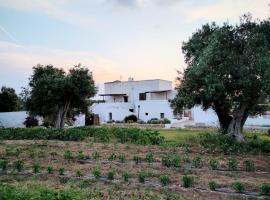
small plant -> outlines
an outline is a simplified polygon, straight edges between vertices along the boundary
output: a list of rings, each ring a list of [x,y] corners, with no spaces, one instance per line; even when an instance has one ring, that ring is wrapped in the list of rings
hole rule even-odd
[[[219,168],[220,164],[218,160],[212,159],[209,161],[209,169],[213,170],[217,170]]]
[[[48,166],[47,169],[48,174],[53,174],[53,170],[54,171],[52,166]]]
[[[122,154],[118,156],[119,161],[122,163],[124,163],[126,159],[124,154]]]
[[[142,158],[138,156],[134,156],[133,159],[135,163],[136,164],[137,164],[141,163],[142,159]]]
[[[237,160],[233,158],[230,158],[228,161],[228,169],[231,171],[236,171],[237,169]]]
[[[202,168],[203,164],[201,157],[198,156],[196,157],[192,160],[192,167],[197,168]]]
[[[94,168],[92,172],[95,178],[98,179],[100,176],[101,175],[100,168],[96,167],[97,168]]]
[[[115,160],[117,157],[117,155],[113,153],[112,152],[108,158],[109,161]]]
[[[1,159],[0,162],[0,168],[3,170],[1,171],[5,171],[7,168],[8,164],[8,160]]]
[[[63,168],[59,168],[59,175],[64,175],[65,169]]]
[[[188,155],[186,153],[182,158],[183,162],[190,163],[190,159]]]
[[[14,163],[14,169],[15,169],[19,172],[23,170],[24,164],[25,163],[21,160],[16,160]]]
[[[234,182],[232,185],[232,187],[235,191],[239,193],[243,193],[245,191],[245,187],[243,183],[239,182]]]
[[[140,171],[138,175],[138,179],[140,183],[144,183],[145,181],[145,179],[147,175],[145,171]]]
[[[34,174],[39,173],[40,169],[40,164],[35,162],[32,167],[33,171],[33,173],[36,173]]]
[[[6,155],[9,156],[14,156],[19,157],[19,156],[22,152],[21,148],[16,147],[16,148],[13,146],[8,146],[7,148],[6,146],[5,152],[6,150]]]
[[[245,171],[250,172],[256,171],[255,170],[255,166],[253,160],[245,160],[243,163],[243,164]]]
[[[125,182],[128,182],[128,179],[131,178],[131,174],[127,171],[126,171],[124,172],[123,172],[122,176]]]
[[[145,159],[148,163],[152,163],[154,161],[154,157],[152,153],[147,153]]]
[[[96,160],[100,157],[100,156],[99,152],[95,151],[92,153],[92,158]]]
[[[81,160],[85,158],[85,154],[84,156],[83,151],[78,151],[77,155],[77,159]]]
[[[209,189],[212,190],[216,190],[216,189],[218,186],[218,184],[214,181],[209,181],[208,184]]]
[[[160,182],[162,186],[167,186],[170,182],[170,180],[168,176],[167,175],[163,175],[159,177],[159,182]]]
[[[262,195],[270,195],[270,185],[265,183],[260,186],[260,190]]]
[[[194,177],[190,175],[184,175],[182,178],[183,187],[187,187],[185,188],[192,187],[194,184]]]
[[[77,177],[81,177],[82,175],[81,171],[79,169],[78,171],[77,169],[76,174]]]
[[[107,178],[108,176],[108,180],[113,180],[114,179],[115,171],[114,170],[110,170],[109,172],[108,170]]]
[[[64,152],[64,159],[69,160],[69,161],[73,158],[72,153],[70,150],[68,150]]]
[[[168,167],[180,167],[181,165],[181,161],[180,156],[176,154],[171,154],[173,155],[167,155],[167,156],[162,158],[162,165]]]

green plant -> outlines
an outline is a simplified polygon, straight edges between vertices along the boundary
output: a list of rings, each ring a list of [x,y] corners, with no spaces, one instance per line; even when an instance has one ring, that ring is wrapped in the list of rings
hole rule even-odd
[[[85,154],[84,156],[83,151],[78,151],[77,154],[77,159],[81,160],[85,158]]]
[[[19,172],[23,170],[24,164],[25,163],[21,160],[16,160],[14,163],[14,169],[15,169]]]
[[[196,157],[192,160],[192,167],[197,168],[202,168],[203,165],[202,158],[198,156]]]
[[[138,179],[140,183],[144,183],[145,181],[145,177],[146,179],[147,173],[144,171],[140,171],[138,175]]]
[[[122,163],[124,163],[126,159],[124,154],[122,154],[118,156],[119,161]]]
[[[260,190],[262,195],[270,195],[270,185],[265,183],[260,186]]]
[[[185,188],[192,187],[194,184],[194,177],[190,175],[184,175],[182,178],[183,187],[187,187]]]
[[[141,163],[142,159],[142,158],[138,156],[134,156],[133,159],[135,163],[136,164],[137,164]]]
[[[175,154],[170,154],[172,155],[168,155],[162,158],[162,165],[168,167],[180,167],[181,165],[181,160],[179,155]]]
[[[238,164],[236,159],[232,158],[231,157],[228,161],[228,170],[232,171],[236,171],[237,170],[237,166]]]
[[[135,115],[128,115],[130,116],[126,116],[124,119],[124,121],[125,123],[130,122],[137,122],[137,116]]]
[[[101,173],[100,168],[99,167],[95,167],[92,172],[95,178],[98,179],[100,177]]]
[[[73,157],[72,152],[69,150],[68,150],[64,152],[64,159],[66,159],[70,161]]]
[[[39,173],[40,169],[40,164],[36,162],[35,162],[32,167],[33,171],[33,173]]]
[[[128,179],[131,178],[131,174],[127,171],[126,171],[124,172],[123,172],[122,176],[125,182],[128,182]]]
[[[209,161],[209,169],[213,170],[217,170],[219,168],[220,164],[218,160],[212,159]]]
[[[159,182],[160,182],[162,186],[166,186],[170,183],[170,179],[167,175],[163,175],[159,177]]]
[[[245,191],[245,187],[243,183],[239,182],[234,182],[232,185],[232,187],[235,191],[239,193],[243,193]]]
[[[243,163],[243,164],[245,171],[250,172],[256,171],[255,170],[255,166],[253,160],[245,160]]]
[[[17,147],[15,147],[12,145],[8,146],[7,146],[5,150],[6,151],[6,155],[9,156],[13,156],[20,157],[18,156],[22,153],[22,149]]]
[[[109,170],[107,175],[108,179],[109,180],[113,180],[114,179],[115,171],[116,170]]]
[[[47,172],[50,174],[53,174],[53,170],[54,171],[52,166],[48,166],[47,168]]]
[[[218,186],[218,184],[214,181],[209,181],[208,184],[209,189],[212,190],[216,190],[216,189]]]
[[[59,175],[64,175],[65,169],[63,168],[59,168]]]
[[[99,152],[95,151],[92,153],[92,158],[96,160],[100,157],[100,156]]]
[[[82,175],[82,172],[79,170],[76,171],[76,176],[79,177],[83,176]]]
[[[108,158],[109,161],[115,160],[117,157],[117,155],[113,153],[112,152]]]
[[[0,162],[0,167],[4,172],[7,168],[8,164],[8,160],[1,159]]]
[[[145,159],[148,163],[152,163],[154,161],[154,157],[152,153],[147,153]]]

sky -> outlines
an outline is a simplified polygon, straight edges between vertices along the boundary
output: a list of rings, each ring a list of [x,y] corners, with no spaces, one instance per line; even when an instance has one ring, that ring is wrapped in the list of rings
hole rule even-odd
[[[270,0],[0,0],[0,86],[13,87],[18,94],[22,87],[26,87],[32,72],[32,67],[38,64],[46,65],[51,64],[57,67],[67,70],[80,63],[92,71],[96,84],[102,88],[102,82],[120,80],[124,81],[132,76],[135,80],[154,79],[162,79],[174,81],[177,75],[177,70],[182,70],[186,67],[181,49],[182,42],[187,40],[203,24],[214,21],[220,24],[224,22],[237,23],[240,16],[248,12],[252,14],[254,18],[265,19],[270,16]]]

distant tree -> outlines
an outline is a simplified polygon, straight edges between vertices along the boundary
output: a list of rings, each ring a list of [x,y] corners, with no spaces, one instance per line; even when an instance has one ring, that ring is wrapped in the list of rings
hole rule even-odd
[[[83,67],[82,68],[80,64],[69,70],[69,73],[66,73],[61,69],[56,68],[50,65],[45,66],[39,65],[33,67],[33,75],[31,76],[29,85],[30,87],[30,97],[27,101],[27,107],[30,112],[30,115],[38,115],[43,117],[45,122],[48,123],[56,128],[63,128],[66,120],[67,115],[75,114],[86,110],[88,105],[87,100],[95,95],[96,89],[92,75],[87,68]]]
[[[191,108],[196,105],[201,105],[204,110],[211,108],[216,112],[222,129],[224,133],[228,133],[240,142],[244,141],[242,130],[248,116],[262,113],[265,109],[267,100],[270,94],[270,20],[254,21],[253,22],[250,15],[244,15],[241,19],[239,25],[230,25],[226,23],[219,27],[215,23],[203,25],[201,29],[197,30],[187,42],[184,42],[182,48],[187,66],[183,74],[179,73],[177,90],[178,92],[177,96],[171,101],[171,105],[174,109],[175,113],[182,113],[184,108]]]
[[[12,88],[7,87],[3,86],[1,89],[0,94],[0,112],[7,112],[16,111],[18,108],[18,96],[16,94],[14,89]]]

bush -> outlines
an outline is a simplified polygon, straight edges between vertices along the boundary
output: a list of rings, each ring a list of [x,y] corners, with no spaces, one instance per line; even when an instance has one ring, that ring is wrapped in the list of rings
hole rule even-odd
[[[131,174],[127,171],[126,171],[124,172],[123,172],[122,176],[125,182],[128,182],[128,179],[131,178]]]
[[[151,153],[147,153],[145,159],[148,163],[152,163],[154,160],[153,154]]]
[[[101,173],[100,168],[96,167],[97,168],[94,168],[92,172],[95,178],[98,179],[100,177]]]
[[[65,169],[63,168],[59,168],[58,173],[59,171],[59,175],[64,175]]]
[[[194,184],[194,177],[190,175],[184,175],[182,178],[183,187],[187,187],[185,188],[192,187]]]
[[[130,116],[126,116],[124,119],[124,121],[125,123],[130,122],[137,122],[137,120],[138,120],[136,115],[128,115]]]
[[[34,127],[39,125],[38,122],[38,121],[35,117],[29,116],[28,116],[23,123],[24,124],[26,128]]]
[[[203,164],[201,157],[198,156],[196,157],[192,160],[192,167],[197,168],[202,168]]]
[[[53,174],[53,170],[54,171],[52,166],[48,166],[47,169],[48,174]]]
[[[209,169],[213,170],[217,170],[219,168],[220,164],[218,160],[212,159],[209,161]]]
[[[145,181],[145,179],[147,175],[145,171],[140,171],[138,175],[138,179],[140,183],[144,183]]]
[[[253,160],[245,160],[243,163],[243,164],[245,171],[250,172],[256,171],[255,170],[255,166]]]
[[[21,160],[16,160],[14,163],[14,169],[18,171],[19,172],[21,172],[22,171],[24,166],[24,162]]]
[[[1,159],[0,162],[0,168],[3,170],[1,171],[5,171],[7,168],[8,164],[8,160]]]
[[[270,195],[270,185],[268,184],[264,184],[266,183],[262,184],[260,187],[260,190],[262,195]]]
[[[108,180],[113,180],[114,179],[115,171],[114,170],[110,170],[109,172],[108,170],[107,178],[108,176]]]
[[[167,156],[162,158],[162,165],[168,167],[180,167],[181,165],[181,161],[180,156],[176,154],[171,154],[173,155],[167,155]]]
[[[39,173],[40,169],[40,164],[38,163],[34,163],[32,167],[33,169],[33,173]]]
[[[234,182],[232,185],[232,187],[236,192],[241,193],[245,192],[245,187],[243,183],[239,182]]]
[[[159,182],[160,182],[162,186],[167,186],[170,182],[170,180],[168,176],[164,175],[163,175],[159,177]]]
[[[236,171],[237,169],[237,160],[233,158],[230,158],[228,161],[228,170],[232,171]]]
[[[85,156],[82,151],[78,151],[77,155],[77,159],[81,160],[86,158],[85,157]]]
[[[212,190],[216,190],[216,189],[218,186],[218,184],[214,181],[209,181],[208,184],[209,189]]]

